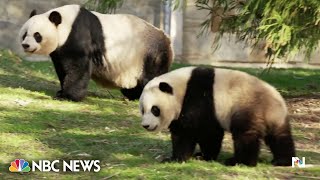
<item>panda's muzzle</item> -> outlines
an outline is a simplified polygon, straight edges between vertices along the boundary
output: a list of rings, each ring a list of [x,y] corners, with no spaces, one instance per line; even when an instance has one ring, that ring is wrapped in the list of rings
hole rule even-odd
[[[157,129],[155,128],[159,127],[156,125],[154,128],[150,129],[149,130],[150,125],[143,125],[143,127],[149,131],[153,131]]]
[[[28,44],[22,44],[22,46],[25,50],[29,48],[31,46]]]
[[[30,46],[31,45],[27,44],[23,43],[22,46],[25,52],[32,53],[36,51],[36,48],[32,50],[29,50]]]

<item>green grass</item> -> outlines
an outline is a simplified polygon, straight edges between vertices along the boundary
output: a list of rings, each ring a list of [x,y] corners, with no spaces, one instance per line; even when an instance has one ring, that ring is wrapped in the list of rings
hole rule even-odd
[[[0,51],[0,179],[101,179],[105,178],[124,179],[132,178],[137,179],[231,179],[265,179],[288,178],[296,177],[301,178],[320,177],[320,166],[305,169],[273,167],[269,163],[272,157],[268,150],[264,146],[260,157],[260,161],[257,167],[251,168],[243,166],[227,167],[221,164],[224,160],[232,155],[230,135],[226,137],[218,162],[208,162],[193,160],[183,164],[175,163],[159,163],[161,158],[169,156],[171,152],[171,145],[169,134],[165,132],[157,134],[148,132],[141,128],[137,101],[133,102],[124,101],[118,90],[107,90],[96,86],[93,82],[90,83],[89,94],[85,100],[79,103],[53,100],[52,98],[57,90],[59,90],[59,85],[51,62],[32,62],[22,61],[17,57],[7,51]],[[286,96],[305,96],[320,93],[320,71],[298,69],[288,70],[282,69],[273,71],[269,74],[265,74],[261,77],[275,86]],[[43,159],[53,160],[58,159],[62,160],[79,159],[99,159],[101,163],[101,171],[97,173],[91,172],[70,173],[34,172],[23,174],[12,173],[8,172],[10,162],[17,158],[23,158],[30,162]],[[313,143],[317,149],[309,149],[307,145],[302,149],[298,149],[298,157],[305,156],[307,163],[320,164],[319,142],[310,142],[303,138],[303,132],[307,129],[298,124],[299,122],[293,121],[295,139],[301,144]],[[252,69],[241,69],[253,74],[259,74],[262,70]],[[319,128],[311,132],[320,137]],[[174,65],[175,69],[182,65]]]
[[[309,96],[319,96],[320,92],[320,70],[304,69],[300,68],[284,69],[280,68],[276,69],[270,69],[269,72],[262,70],[264,69],[246,68],[230,68],[235,69],[247,72],[260,78],[276,87],[280,91],[282,95],[286,97]],[[177,64],[173,65],[173,69],[187,66],[182,64]]]

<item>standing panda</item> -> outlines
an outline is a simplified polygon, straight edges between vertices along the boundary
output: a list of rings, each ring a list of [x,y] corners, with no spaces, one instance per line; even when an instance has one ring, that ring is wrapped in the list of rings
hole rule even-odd
[[[163,32],[145,21],[132,15],[108,15],[86,10],[78,5],[66,5],[49,11],[43,14],[36,15],[35,10],[31,13],[30,18],[23,26],[20,31],[20,36],[21,44],[25,52],[35,54],[50,55],[60,82],[61,90],[57,92],[56,98],[77,101],[81,100],[85,97],[90,78],[102,86],[110,88],[120,88],[124,96],[131,100],[139,98],[145,84],[154,77],[162,74],[168,72],[170,66],[173,58],[173,53],[170,40]]]
[[[287,110],[285,102],[279,93],[275,88],[253,76],[246,73],[234,70],[215,68],[193,67],[186,67],[162,75],[150,81],[145,87],[140,98],[140,108],[142,115],[142,126],[149,131],[159,131],[165,128],[169,128],[171,133],[173,151],[170,160],[175,161],[185,161],[190,158],[193,154],[196,144],[199,144],[204,159],[208,161],[211,160],[216,160],[221,148],[224,131],[231,131],[234,144],[234,156],[226,161],[226,165],[244,164],[250,166],[256,166],[260,147],[260,140],[264,139],[265,143],[269,146],[273,155],[272,164],[278,166],[287,166],[291,165],[291,157],[295,157],[295,149],[287,116]]]

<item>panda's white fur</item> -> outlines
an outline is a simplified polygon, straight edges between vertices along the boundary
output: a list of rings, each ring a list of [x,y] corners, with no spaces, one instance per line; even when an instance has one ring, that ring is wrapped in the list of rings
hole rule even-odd
[[[65,43],[71,31],[73,22],[77,16],[80,9],[80,5],[67,5],[50,10],[45,13],[33,16],[24,24],[20,30],[19,34],[19,38],[22,44],[26,43],[30,45],[30,49],[25,49],[25,51],[31,53],[44,55],[48,55],[61,46]],[[58,11],[63,18],[63,23],[57,27],[48,19],[51,12]],[[33,34],[37,32],[41,32],[40,33],[44,39],[41,43],[37,43],[34,39]],[[22,38],[25,32],[27,32],[27,35],[25,39]]]
[[[156,29],[163,34],[159,29],[144,21],[136,17],[131,15],[117,14],[112,15],[104,14],[93,12],[100,20],[106,37],[105,42],[107,52],[106,56],[108,60],[105,65],[107,67],[106,71],[100,72],[114,83],[107,83],[102,84],[107,87],[111,86],[112,87],[115,82],[115,86],[124,85],[123,88],[131,88],[137,86],[136,80],[140,77],[142,72],[143,62],[141,59],[143,59],[145,49],[148,49],[147,44],[140,40],[142,39],[135,37],[140,37],[149,38],[146,32],[148,28],[152,27]],[[133,59],[133,61],[128,61],[128,59]],[[108,34],[112,34],[112,36],[107,36]],[[140,67],[142,68],[135,68]]]
[[[191,67],[185,67],[162,75],[151,80],[145,87],[140,98],[140,109],[142,116],[142,120],[141,125],[149,131],[160,131],[169,127],[171,133],[172,145],[172,156],[169,160],[180,161],[185,161],[192,155],[196,144],[199,144],[204,160],[216,160],[220,150],[223,137],[225,131],[231,132],[234,143],[234,156],[226,161],[226,165],[244,164],[250,166],[256,166],[260,147],[260,140],[263,139],[270,148],[274,158],[271,164],[282,166],[288,166],[291,162],[291,157],[295,156],[295,150],[289,122],[287,116],[287,108],[284,100],[280,94],[275,88],[253,76],[246,73],[234,70],[215,68]]]
[[[94,11],[90,11],[93,15],[97,17],[102,27],[101,41],[104,37],[104,45],[105,53],[102,58],[102,67],[93,66],[92,73],[92,79],[102,86],[106,87],[128,89],[132,89],[140,86],[144,86],[146,81],[149,81],[151,77],[144,79],[146,69],[149,71],[154,68],[154,74],[149,76],[158,75],[168,71],[173,59],[173,53],[169,37],[164,34],[164,32],[145,21],[132,15],[122,14],[102,14]],[[49,12],[32,16],[23,26],[20,31],[19,36],[22,46],[26,44],[30,46],[24,49],[25,52],[46,55],[50,55],[65,44],[69,37],[73,29],[73,25],[81,12],[81,7],[78,5],[67,5],[47,11]],[[48,19],[52,12],[58,12],[62,18],[62,23],[56,26]],[[40,33],[43,39],[40,43],[36,42],[33,36],[36,31]],[[79,37],[79,43],[81,43],[81,37]],[[89,27],[92,28],[100,28],[98,27]],[[162,65],[163,61],[167,61]],[[143,82],[142,85],[138,81]]]
[[[149,125],[149,130],[161,131],[162,129],[166,129],[170,125],[171,121],[179,117],[183,102],[183,100],[187,86],[187,82],[191,75],[191,73],[195,67],[187,67],[185,68],[181,68],[162,75],[155,78],[148,83],[145,87],[139,101],[140,103],[140,111],[143,112],[142,121],[141,125],[144,126]],[[174,89],[174,96],[161,92],[159,88],[159,82],[166,82],[171,85]],[[151,112],[151,107],[154,105],[158,105],[162,113],[160,117],[155,117]]]

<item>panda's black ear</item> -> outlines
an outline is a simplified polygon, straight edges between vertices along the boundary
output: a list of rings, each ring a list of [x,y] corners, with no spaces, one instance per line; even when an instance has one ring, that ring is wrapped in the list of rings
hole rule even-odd
[[[59,12],[55,11],[54,11],[52,12],[51,12],[49,16],[49,20],[57,26],[62,22],[62,18]]]
[[[35,9],[33,10],[32,11],[29,16],[29,18],[30,18],[37,14],[36,10]]]
[[[159,89],[163,92],[171,94],[173,94],[173,89],[168,83],[164,82],[160,82],[159,87]]]

